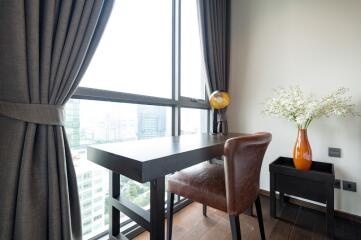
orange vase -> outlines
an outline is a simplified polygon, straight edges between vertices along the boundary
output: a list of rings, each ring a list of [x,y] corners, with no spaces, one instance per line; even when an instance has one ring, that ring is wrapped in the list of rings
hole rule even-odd
[[[299,129],[296,143],[294,147],[293,160],[295,167],[300,170],[304,170],[306,171],[310,169],[312,164],[312,152],[308,139],[307,133],[307,129]]]

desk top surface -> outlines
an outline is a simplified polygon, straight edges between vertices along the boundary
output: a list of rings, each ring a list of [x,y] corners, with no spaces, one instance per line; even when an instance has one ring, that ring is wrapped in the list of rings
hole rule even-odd
[[[153,139],[137,140],[106,144],[94,145],[88,147],[88,160],[92,161],[106,168],[141,182],[185,168],[221,155],[223,154],[223,146],[227,139],[243,135],[239,133],[231,133],[227,135],[219,135],[201,134],[154,138]]]
[[[136,161],[143,162],[174,155],[175,154],[185,153],[193,150],[200,149],[219,144],[224,144],[227,139],[238,136],[239,134],[220,135],[198,134],[193,135],[188,135],[168,137],[163,137],[148,139],[127,141],[107,144],[92,145],[88,147],[97,150],[132,159]]]

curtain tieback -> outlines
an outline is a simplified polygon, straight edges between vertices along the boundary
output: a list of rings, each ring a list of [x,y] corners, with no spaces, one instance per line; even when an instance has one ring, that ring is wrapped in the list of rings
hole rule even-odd
[[[47,125],[64,125],[64,107],[61,105],[34,104],[22,103],[18,103],[6,102],[0,101],[0,115],[5,117],[20,120],[26,122]]]

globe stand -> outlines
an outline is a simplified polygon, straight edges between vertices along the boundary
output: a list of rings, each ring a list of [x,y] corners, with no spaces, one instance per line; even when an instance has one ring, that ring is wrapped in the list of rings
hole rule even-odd
[[[218,110],[217,119],[217,132],[218,134],[227,135],[228,133],[228,126],[226,114],[225,107],[224,109],[220,109]]]

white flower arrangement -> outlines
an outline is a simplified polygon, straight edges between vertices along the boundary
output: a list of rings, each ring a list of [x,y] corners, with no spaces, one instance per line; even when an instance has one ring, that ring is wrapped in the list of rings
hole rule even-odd
[[[310,94],[306,95],[300,88],[299,85],[287,88],[279,88],[275,89],[275,96],[267,100],[264,110],[264,113],[270,116],[274,116],[287,119],[288,120],[296,123],[297,127],[307,129],[311,122],[316,118],[338,116],[342,117],[351,116],[360,116],[360,114],[354,110],[355,105],[351,103],[351,96],[347,95],[349,90],[343,87],[339,88],[335,91],[328,95],[317,99],[314,95]]]

